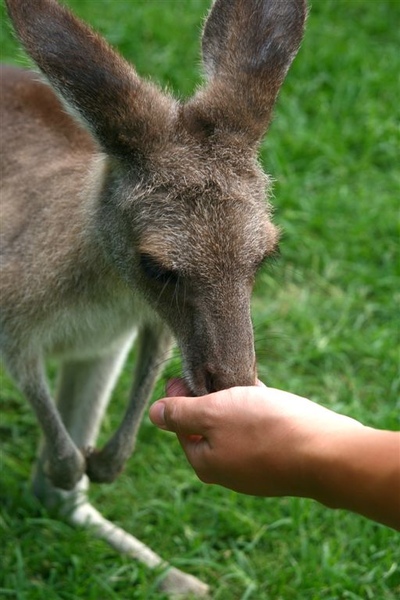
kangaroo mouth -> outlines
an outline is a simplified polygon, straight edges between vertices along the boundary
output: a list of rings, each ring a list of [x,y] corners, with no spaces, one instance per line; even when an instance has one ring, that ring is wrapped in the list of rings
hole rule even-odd
[[[183,367],[183,383],[188,392],[186,395],[196,397],[213,393],[234,387],[241,386],[253,386],[257,384],[257,372],[255,368],[249,369],[249,372],[243,372],[241,373],[222,368],[220,371],[212,371],[205,366],[195,369],[191,369],[185,366]]]

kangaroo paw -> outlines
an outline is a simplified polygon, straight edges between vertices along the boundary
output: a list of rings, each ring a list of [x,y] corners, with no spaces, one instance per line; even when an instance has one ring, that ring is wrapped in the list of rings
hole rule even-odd
[[[85,458],[79,450],[76,451],[63,458],[55,457],[49,457],[44,466],[44,471],[54,487],[66,490],[73,490],[81,479],[86,469],[86,463]]]
[[[125,463],[119,464],[115,456],[110,456],[106,448],[100,450],[90,449],[86,450],[86,473],[91,481],[97,483],[112,483],[119,475],[122,471]]]

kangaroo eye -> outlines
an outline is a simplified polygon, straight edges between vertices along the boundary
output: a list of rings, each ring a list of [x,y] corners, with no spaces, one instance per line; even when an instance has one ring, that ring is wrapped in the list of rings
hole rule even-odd
[[[156,259],[151,256],[147,254],[140,254],[140,267],[145,276],[150,280],[165,284],[170,283],[175,283],[178,279],[179,275],[176,271],[168,269],[158,263]]]

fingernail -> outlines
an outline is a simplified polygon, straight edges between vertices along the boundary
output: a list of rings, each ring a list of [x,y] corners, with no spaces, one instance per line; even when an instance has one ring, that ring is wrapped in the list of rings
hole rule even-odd
[[[153,424],[162,429],[166,429],[165,418],[165,402],[159,401],[152,405],[150,409],[149,416]]]

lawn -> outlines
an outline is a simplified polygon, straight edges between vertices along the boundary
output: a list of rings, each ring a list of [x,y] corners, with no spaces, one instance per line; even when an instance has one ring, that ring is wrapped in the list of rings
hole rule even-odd
[[[261,150],[261,160],[274,179],[275,220],[283,230],[280,259],[257,280],[253,306],[260,377],[270,385],[298,393],[378,428],[399,428],[399,289],[398,216],[400,183],[399,168],[399,71],[398,32],[400,4],[397,0],[313,0],[304,43],[280,95],[273,123]],[[214,600],[393,600],[400,597],[400,547],[398,533],[349,513],[329,510],[309,500],[287,498],[270,500],[241,496],[226,490],[201,484],[188,466],[175,438],[154,428],[146,417],[140,432],[136,452],[120,479],[111,486],[93,486],[92,500],[103,512],[177,565],[210,583]],[[145,600],[163,599],[155,589],[155,579],[144,567],[114,553],[107,545],[51,517],[29,493],[29,475],[39,432],[28,406],[6,375],[2,373],[0,395],[1,408],[0,503],[0,597],[21,600]],[[198,68],[200,24],[209,4],[209,0],[97,0],[69,0],[68,4],[106,36],[144,74],[154,78],[183,96],[189,95],[200,81]],[[102,435],[106,436],[115,427],[124,406],[130,382],[130,364],[119,383]],[[5,24],[2,5],[1,60],[23,64],[22,56]],[[180,367],[176,357],[161,380],[153,398],[161,397],[165,380]]]

